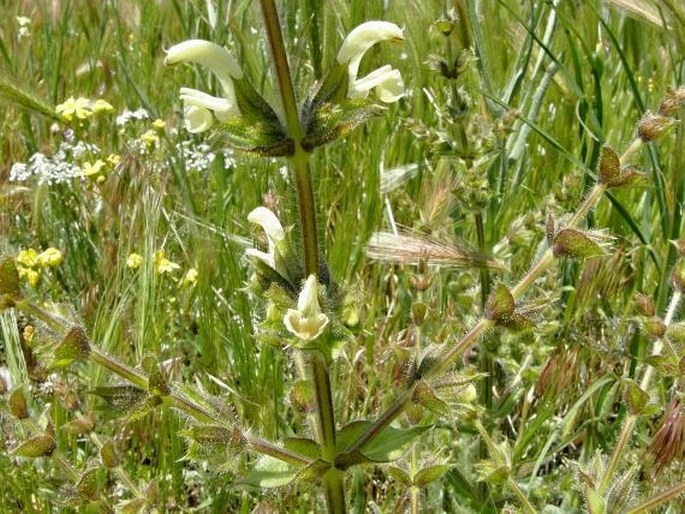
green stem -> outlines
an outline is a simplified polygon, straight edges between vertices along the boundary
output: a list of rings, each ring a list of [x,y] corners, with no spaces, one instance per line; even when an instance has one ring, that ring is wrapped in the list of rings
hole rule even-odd
[[[261,5],[271,49],[286,121],[287,130],[295,145],[295,150],[290,160],[294,171],[298,203],[299,219],[302,232],[303,257],[306,276],[312,275],[318,275],[318,248],[316,222],[316,213],[311,174],[309,167],[309,154],[301,147],[301,142],[304,132],[299,115],[279,19],[274,0],[261,0]]]
[[[634,427],[639,417],[634,414],[629,414],[626,418],[623,425],[612,456],[599,486],[599,491],[601,495],[607,490],[616,471],[621,461],[626,446],[633,432]],[[682,296],[681,292],[675,291],[672,296],[664,321],[665,326],[670,325],[674,317]],[[648,389],[654,372],[654,367],[648,366],[640,383],[640,388],[644,390]],[[660,355],[663,347],[663,343],[662,339],[658,339],[654,344],[653,355]]]
[[[358,451],[371,441],[396,419],[412,401],[414,386],[410,386],[357,440],[342,454],[337,458],[341,466],[348,466],[355,462],[354,453]],[[440,374],[453,364],[455,360],[481,336],[495,326],[495,322],[482,317],[470,331],[466,334],[429,369],[425,373],[422,379],[434,377]],[[555,260],[551,249],[548,249],[539,260],[511,291],[512,295],[516,299],[520,298],[542,273],[549,269]],[[606,189],[605,185],[597,184],[588,195],[568,223],[566,227],[572,227],[576,225],[593,209],[604,193]]]
[[[302,148],[301,143],[304,132],[299,115],[279,19],[274,0],[260,0],[262,10],[277,77],[288,133],[294,142],[295,149],[291,159],[295,180],[297,195],[299,220],[302,233],[302,248],[305,276],[318,275],[319,266],[318,241],[316,222],[316,208],[309,162],[309,154]],[[312,371],[317,401],[319,428],[323,459],[333,464],[337,453],[335,415],[328,366],[323,354],[315,351],[312,360]],[[344,484],[344,472],[331,468],[324,476],[323,485],[329,513],[342,513],[346,511]]]
[[[316,221],[316,209],[310,170],[309,169],[309,155],[305,151],[301,149],[298,142],[295,153],[291,160],[295,176],[298,204],[299,219],[302,232],[302,241],[304,268],[306,276],[313,275],[318,275],[318,241]]]
[[[507,467],[511,473],[511,466],[507,459],[497,447],[487,431],[483,426],[480,420],[476,420],[475,424],[482,440],[489,450],[492,458],[498,467]],[[507,479],[507,483],[519,499],[524,511],[529,514],[536,514],[536,510],[529,501],[524,493],[510,474]]]
[[[479,362],[480,372],[485,375],[481,383],[480,397],[481,403],[484,407],[487,414],[492,408],[493,399],[492,394],[493,382],[494,360],[487,348],[483,347]],[[486,306],[488,301],[490,286],[490,279],[488,269],[483,267],[479,269],[481,296],[481,312],[485,312]],[[486,247],[483,217],[481,212],[475,212],[475,222],[477,238],[477,246],[479,251],[482,255],[486,255]],[[482,442],[479,444],[478,453],[481,460],[486,459],[488,455],[487,447]],[[480,486],[482,494],[487,494],[487,483],[483,482]]]

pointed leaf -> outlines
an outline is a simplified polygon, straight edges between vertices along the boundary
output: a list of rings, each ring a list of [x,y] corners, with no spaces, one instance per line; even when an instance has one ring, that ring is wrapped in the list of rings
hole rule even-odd
[[[68,366],[74,362],[86,360],[90,352],[90,344],[87,335],[82,327],[75,325],[68,332],[54,350],[54,358],[52,362],[52,366],[57,367],[64,367]]]
[[[273,488],[286,486],[295,480],[302,468],[294,468],[279,460],[267,455],[263,455],[258,461],[253,469],[246,476],[235,482],[235,486],[247,486],[259,488]]]
[[[313,460],[319,458],[321,455],[321,449],[318,443],[311,439],[307,438],[290,437],[285,439],[283,443],[285,448],[308,458]]]
[[[12,455],[20,457],[33,458],[43,457],[52,455],[56,447],[55,441],[53,437],[46,434],[33,437],[23,442],[12,450]]]
[[[231,147],[245,151],[271,157],[292,155],[294,151],[294,143],[288,136],[284,134],[279,124],[256,120],[252,118],[236,117],[228,120],[220,125],[218,133]]]
[[[486,317],[490,320],[495,321],[499,324],[505,324],[510,321],[513,317],[515,309],[515,301],[509,289],[503,284],[499,283],[490,294],[486,308]]]
[[[401,429],[390,426],[383,430],[368,446],[363,448],[361,452],[364,457],[373,462],[388,462],[400,458],[403,453],[403,447],[412,442],[430,428],[430,426],[418,426],[407,429]],[[347,425],[340,430],[338,437],[338,447],[343,451],[348,447],[374,423],[368,421],[356,421]]]
[[[638,386],[633,380],[628,381],[625,393],[625,400],[631,414],[637,415],[641,415],[649,402],[650,398],[649,394]]]
[[[607,514],[606,500],[597,492],[594,489],[588,488],[586,490],[586,497],[588,512],[591,514]]]
[[[446,464],[441,464],[437,465],[429,466],[420,470],[414,477],[413,483],[417,486],[423,487],[440,478],[445,473],[455,466],[454,465]]]
[[[307,133],[301,142],[302,147],[307,151],[311,151],[315,148],[326,144],[346,135],[360,125],[368,120],[381,114],[382,109],[369,100],[363,99],[347,99],[338,104],[326,103],[320,106],[314,114],[307,128]]]
[[[5,296],[5,295],[11,300],[15,300],[21,298],[21,292],[20,281],[16,264],[14,258],[8,256],[3,258],[0,262],[0,297]]]
[[[553,252],[555,257],[578,259],[584,259],[604,255],[604,252],[600,246],[580,231],[573,229],[563,229],[554,237]]]
[[[633,186],[645,181],[645,176],[639,169],[632,167],[623,168],[620,175],[606,182],[607,188],[617,188]]]
[[[98,489],[97,478],[98,468],[92,468],[85,471],[76,484],[76,490],[81,498],[92,500],[96,500],[98,496]]]
[[[404,469],[394,466],[389,466],[385,468],[387,473],[404,487],[409,487],[412,483],[411,479],[408,473]]]
[[[602,149],[599,162],[599,182],[603,184],[607,184],[618,177],[620,173],[620,159],[614,150],[609,146],[604,146]]]
[[[96,387],[91,393],[104,399],[111,408],[120,413],[130,412],[143,404],[148,395],[146,391],[138,387],[131,385],[121,385],[119,386],[104,386]]]

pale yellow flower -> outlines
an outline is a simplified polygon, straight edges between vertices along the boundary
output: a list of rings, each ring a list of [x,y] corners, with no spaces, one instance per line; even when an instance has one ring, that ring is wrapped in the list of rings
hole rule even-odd
[[[29,284],[34,288],[38,283],[40,278],[40,274],[35,270],[19,266],[18,268],[19,278],[26,279]]]
[[[152,122],[152,125],[153,129],[161,131],[165,129],[166,125],[165,121],[161,119],[157,119]]]
[[[30,248],[29,249],[20,251],[16,259],[17,263],[28,268],[34,268],[38,263],[38,254],[34,249]]]
[[[113,166],[113,167],[118,165],[121,160],[121,157],[117,154],[112,153],[106,159],[109,164]]]
[[[92,163],[87,161],[83,163],[83,176],[90,177],[98,175],[102,172],[105,166],[105,162],[99,159]]]
[[[64,120],[73,121],[75,118],[79,120],[85,120],[92,116],[93,112],[91,109],[91,102],[88,98],[80,97],[74,100],[74,97],[69,97],[65,102],[56,106],[56,111]]]
[[[104,113],[113,112],[114,108],[111,104],[106,101],[102,99],[99,99],[92,103],[91,109],[95,113]]]
[[[361,61],[366,52],[377,43],[383,41],[403,41],[403,30],[395,24],[384,21],[368,21],[358,26],[350,32],[344,41],[338,53],[337,60],[340,64],[348,66],[348,78],[349,82],[347,97],[352,98],[366,98],[370,90],[374,89],[382,102],[391,103],[400,99],[404,94],[404,84],[400,72],[387,65],[381,67],[361,78],[357,78]]]
[[[127,258],[126,262],[126,266],[131,269],[138,269],[143,263],[143,257],[140,255],[136,253],[131,253]]]
[[[196,285],[198,276],[198,271],[194,268],[190,268],[186,273],[183,279],[183,286],[188,287]]]
[[[55,267],[60,265],[63,259],[62,253],[56,248],[50,247],[37,256],[37,260],[41,267]]]
[[[140,140],[148,147],[154,147],[159,142],[159,138],[155,131],[151,129],[146,132],[140,136]]]
[[[284,323],[289,332],[301,339],[305,341],[310,341],[315,339],[322,334],[329,321],[328,316],[321,312],[318,299],[318,283],[315,275],[310,275],[300,293],[298,300],[297,309],[289,309],[284,317]]]
[[[176,263],[172,262],[165,257],[163,251],[159,250],[156,254],[155,265],[156,263],[156,271],[159,275],[172,273],[177,270],[181,269],[181,266]]]

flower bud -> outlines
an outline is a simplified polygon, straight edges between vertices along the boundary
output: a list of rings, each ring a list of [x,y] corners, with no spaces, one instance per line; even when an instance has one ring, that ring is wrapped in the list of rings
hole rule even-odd
[[[21,420],[29,418],[29,413],[25,395],[24,388],[20,386],[13,390],[9,398],[8,402],[10,413],[17,418]]]
[[[60,367],[65,367],[77,361],[83,361],[87,359],[90,353],[90,344],[86,335],[82,327],[76,325],[71,328],[54,350],[54,355],[53,366]]]
[[[119,464],[119,459],[113,442],[111,440],[105,442],[101,448],[100,451],[101,460],[104,466],[108,468],[116,468]]]
[[[286,327],[292,334],[305,341],[311,341],[319,337],[323,332],[329,321],[328,316],[321,312],[318,299],[318,283],[315,275],[310,275],[304,285],[298,299],[297,309],[289,309],[284,317],[284,323]]]
[[[633,307],[640,315],[644,316],[651,317],[655,315],[655,307],[652,298],[642,293],[639,293],[635,295],[633,302]]]
[[[679,110],[685,107],[685,86],[681,86],[676,90],[669,89],[665,95],[659,107],[659,114],[663,116],[673,116],[677,114]]]
[[[671,274],[671,284],[674,289],[680,293],[685,293],[685,259],[679,259],[674,265]]]
[[[675,120],[672,118],[658,114],[654,114],[648,111],[638,123],[638,134],[644,143],[653,141],[664,135],[674,125]]]

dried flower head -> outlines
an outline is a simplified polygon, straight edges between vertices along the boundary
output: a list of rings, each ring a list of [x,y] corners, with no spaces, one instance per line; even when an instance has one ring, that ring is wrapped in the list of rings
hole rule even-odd
[[[661,421],[660,427],[654,436],[650,445],[649,450],[654,457],[658,472],[669,466],[673,460],[682,460],[685,455],[685,414],[682,407],[680,398],[675,395],[669,404]]]

